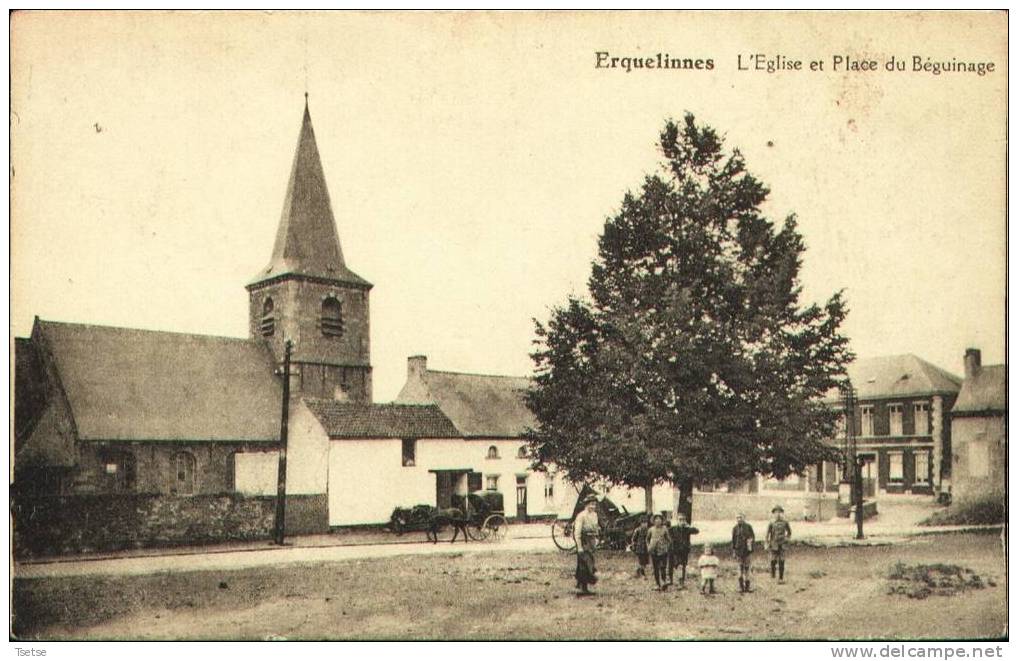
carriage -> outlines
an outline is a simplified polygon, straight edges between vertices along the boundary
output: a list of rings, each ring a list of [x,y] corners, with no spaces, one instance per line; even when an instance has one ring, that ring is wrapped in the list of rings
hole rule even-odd
[[[388,528],[397,535],[412,531],[428,531],[431,535],[447,525],[463,526],[469,538],[476,541],[501,541],[507,537],[509,523],[505,516],[502,493],[493,491],[471,492],[468,496],[453,495],[451,501],[452,509],[442,509],[427,505],[416,505],[410,508],[395,508],[391,516]],[[450,512],[455,512],[455,516],[450,516]]]
[[[501,541],[507,538],[509,523],[505,516],[503,494],[496,491],[480,491],[470,493],[466,497],[454,495],[452,499],[453,505],[463,511],[468,521],[466,529],[471,538],[477,541]]]
[[[645,517],[643,512],[630,513],[624,506],[618,507],[606,497],[598,500],[597,507],[598,520],[601,531],[599,547],[623,551],[627,546],[634,530],[639,526],[639,522]],[[553,522],[551,532],[554,543],[561,551],[574,551],[576,547],[573,531],[573,522],[584,506],[584,501],[588,496],[597,493],[589,486],[585,484],[578,497],[571,517],[567,519],[558,519]]]

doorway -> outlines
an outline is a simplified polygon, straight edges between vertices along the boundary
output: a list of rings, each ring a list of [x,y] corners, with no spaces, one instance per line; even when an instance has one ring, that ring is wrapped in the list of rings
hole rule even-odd
[[[521,521],[528,522],[527,505],[527,475],[516,475],[516,518]]]
[[[876,453],[861,453],[857,456],[862,463],[861,470],[863,493],[865,498],[873,498],[876,494],[878,483],[878,466]]]

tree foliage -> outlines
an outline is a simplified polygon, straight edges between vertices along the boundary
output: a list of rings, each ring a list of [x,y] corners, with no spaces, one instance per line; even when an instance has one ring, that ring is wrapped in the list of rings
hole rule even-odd
[[[573,481],[599,479],[636,488],[663,481],[686,485],[748,478],[759,472],[782,478],[837,455],[822,441],[832,435],[835,414],[820,401],[838,382],[851,355],[839,329],[847,311],[840,291],[822,305],[800,305],[799,273],[805,248],[793,215],[778,226],[760,213],[769,190],[749,172],[738,149],[726,154],[722,137],[687,114],[683,122],[668,121],[660,135],[663,171],[646,178],[638,194],[626,194],[617,214],[606,221],[588,282],[589,298],[573,298],[553,310],[546,325],[536,321],[535,384],[526,401],[540,423],[530,434],[530,451],[537,464],[555,464]]]

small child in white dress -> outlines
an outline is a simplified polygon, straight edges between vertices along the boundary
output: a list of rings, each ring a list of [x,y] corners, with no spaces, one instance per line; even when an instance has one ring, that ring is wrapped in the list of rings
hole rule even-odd
[[[714,555],[711,545],[705,545],[703,552],[698,561],[698,566],[701,578],[701,592],[704,594],[715,594],[714,582],[717,577],[719,562],[718,556]]]

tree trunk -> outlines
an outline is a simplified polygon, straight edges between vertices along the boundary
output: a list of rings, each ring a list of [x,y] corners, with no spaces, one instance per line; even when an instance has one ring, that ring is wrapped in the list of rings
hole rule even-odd
[[[692,501],[693,481],[690,479],[680,479],[677,484],[679,491],[679,495],[678,512],[684,514],[687,522],[692,523]]]
[[[648,515],[653,515],[654,510],[653,505],[653,484],[651,481],[645,488],[645,513]]]

